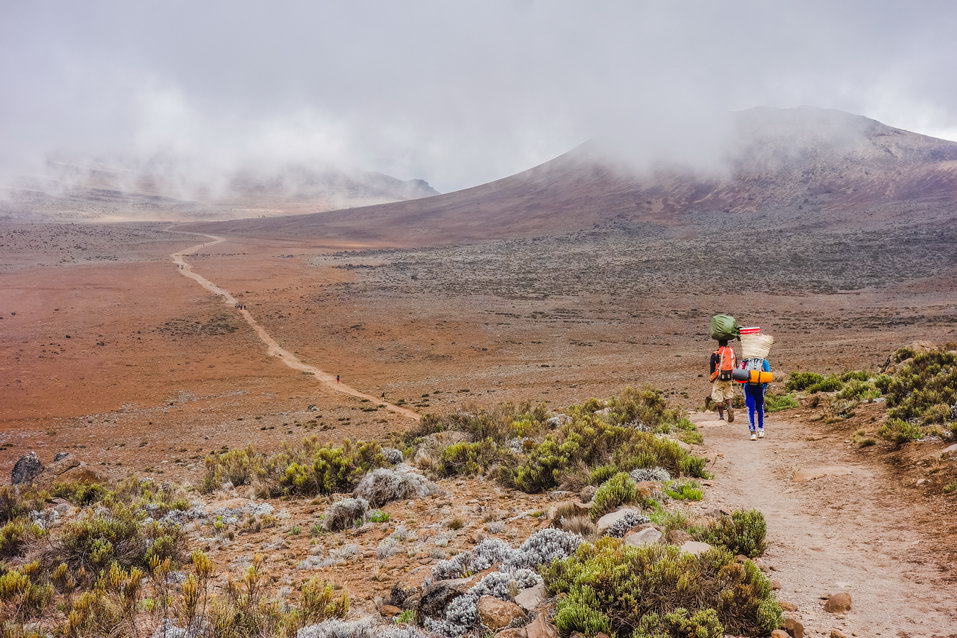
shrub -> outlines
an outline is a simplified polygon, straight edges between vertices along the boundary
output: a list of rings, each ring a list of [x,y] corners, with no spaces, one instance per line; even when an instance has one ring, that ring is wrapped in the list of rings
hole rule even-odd
[[[777,394],[768,394],[765,398],[765,407],[767,412],[771,413],[799,407],[799,404],[795,397],[791,394],[775,395]]]
[[[683,416],[681,409],[671,408],[660,391],[651,388],[637,389],[628,386],[620,393],[608,400],[608,420],[614,425],[628,425],[650,431],[669,432]]]
[[[390,515],[384,511],[376,509],[369,513],[367,517],[368,521],[376,523],[388,522],[390,519]]]
[[[683,480],[664,485],[664,492],[670,497],[677,500],[696,501],[700,501],[703,497],[703,493],[698,482],[693,480]]]
[[[703,477],[705,473],[705,459],[690,455],[674,441],[629,427],[608,424],[580,407],[573,409],[573,422],[563,425],[547,436],[516,463],[500,472],[505,483],[528,493],[536,493],[557,487],[565,477],[576,471],[576,468],[613,464],[622,472],[644,467],[663,467],[672,473]]]
[[[846,383],[853,380],[865,382],[871,379],[873,375],[867,371],[861,370],[857,370],[855,371],[847,371],[840,375],[840,380]]]
[[[206,473],[200,487],[205,492],[214,491],[226,480],[235,485],[261,484],[262,492],[272,496],[299,494],[309,496],[351,491],[359,479],[370,470],[389,464],[378,442],[348,441],[339,446],[319,442],[315,437],[311,437],[294,446],[287,446],[279,452],[268,457],[249,448],[211,455],[206,458]]]
[[[473,406],[468,406],[462,410],[439,416],[427,415],[423,418],[418,428],[406,436],[407,441],[439,431],[452,430],[466,432],[471,441],[482,441],[488,439],[499,444],[503,444],[516,437],[532,436],[544,430],[548,419],[548,412],[544,403],[533,405],[529,403],[514,404],[505,403],[489,409],[480,409]]]
[[[765,635],[781,623],[781,612],[771,594],[770,583],[751,561],[739,563],[728,550],[714,548],[698,556],[682,552],[676,546],[654,545],[639,547],[626,546],[621,540],[606,537],[593,544],[582,544],[573,556],[556,562],[543,570],[547,587],[554,594],[559,594],[555,623],[564,635],[576,631],[591,635],[600,632],[613,636],[647,636],[721,636],[724,632],[735,635]],[[684,627],[700,633],[685,634],[679,633]]]
[[[589,474],[588,481],[588,485],[599,485],[610,479],[612,477],[620,471],[617,466],[613,464],[606,464],[593,468]]]
[[[362,522],[369,508],[369,502],[362,498],[347,498],[336,502],[328,509],[324,516],[324,529],[331,532],[340,531],[354,526],[358,522]]]
[[[31,487],[24,486],[0,485],[0,524],[9,522],[33,511],[42,510],[48,494]]]
[[[94,482],[82,482],[62,483],[54,484],[51,489],[52,496],[65,499],[72,504],[78,507],[86,506],[100,501],[108,494],[108,489],[104,485]]]
[[[663,482],[671,480],[671,475],[666,469],[659,467],[652,467],[650,468],[641,468],[630,471],[630,475],[634,481],[639,482],[652,481],[659,482]]]
[[[814,385],[823,381],[824,379],[823,375],[812,372],[803,372],[799,371],[790,373],[784,387],[787,392],[796,391],[803,391]]]
[[[135,635],[137,614],[144,573],[136,567],[126,570],[114,563],[108,571],[102,573],[91,590],[82,593],[71,601],[66,622],[61,631],[63,636],[70,638],[96,638],[107,636]]]
[[[909,421],[918,421],[928,424],[945,424],[957,421],[957,382],[957,352],[941,349],[937,349],[914,354],[899,361],[905,361],[893,375],[876,379],[876,386],[886,395],[889,415],[894,418]]]
[[[840,392],[836,395],[838,399],[852,400],[857,401],[870,401],[879,397],[882,393],[868,381],[855,378],[848,381]]]
[[[21,518],[7,523],[0,527],[0,559],[9,559],[20,554],[27,545],[44,534],[44,530],[39,526]]]
[[[380,468],[368,473],[361,479],[354,492],[355,496],[365,499],[373,507],[380,507],[392,501],[419,498],[431,494],[436,487],[422,475],[409,471],[398,471]]]
[[[38,563],[33,563],[17,568],[0,568],[0,613],[0,618],[18,621],[28,620],[42,615],[52,600],[54,591],[51,585],[37,583],[34,577],[40,572]],[[0,632],[7,627],[0,625]]]
[[[828,375],[805,389],[807,393],[811,394],[823,392],[833,392],[841,390],[844,385],[836,375]]]
[[[508,456],[509,452],[489,438],[476,442],[461,442],[450,445],[444,449],[436,467],[436,472],[442,476],[471,476],[483,473],[491,467],[497,465]]]
[[[757,510],[737,510],[728,515],[723,515],[708,525],[699,535],[701,539],[713,545],[717,545],[725,548],[736,555],[744,555],[752,558],[761,555],[765,548],[766,524],[763,514]]]
[[[125,506],[116,506],[109,511],[89,515],[65,525],[61,534],[46,559],[54,565],[63,562],[75,571],[81,569],[94,575],[116,563],[123,568],[148,566],[151,559],[161,560],[167,558],[177,561],[181,556],[185,546],[185,535],[179,526],[162,524],[155,521],[145,521],[142,513],[136,512]]]
[[[596,520],[606,513],[615,509],[619,506],[628,503],[634,502],[637,496],[636,485],[627,472],[620,472],[601,485],[596,492],[592,500],[591,513],[592,518]]]
[[[908,442],[919,440],[923,436],[921,427],[898,418],[889,418],[881,427],[878,431],[878,436],[885,440],[890,442],[899,447]]]

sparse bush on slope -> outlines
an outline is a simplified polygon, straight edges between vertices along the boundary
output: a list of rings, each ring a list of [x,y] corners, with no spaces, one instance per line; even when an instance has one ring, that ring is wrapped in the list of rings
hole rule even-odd
[[[737,510],[728,515],[723,515],[713,522],[700,533],[699,537],[706,542],[723,547],[737,555],[744,555],[752,558],[761,555],[765,548],[766,524],[763,514],[757,510]]]
[[[582,544],[573,556],[556,562],[542,570],[546,584],[553,594],[559,594],[555,623],[563,634],[577,631],[590,635],[602,632],[614,638],[644,638],[702,636],[709,638],[725,635],[764,636],[781,623],[781,611],[772,597],[770,583],[750,560],[740,564],[728,550],[716,548],[697,556],[680,551],[676,546],[656,545],[632,548],[618,539],[605,537],[594,544]]]

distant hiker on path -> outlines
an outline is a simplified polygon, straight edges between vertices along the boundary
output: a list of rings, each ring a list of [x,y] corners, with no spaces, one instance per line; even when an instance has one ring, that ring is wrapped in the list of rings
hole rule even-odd
[[[749,417],[749,428],[751,441],[765,436],[764,424],[765,408],[765,395],[768,383],[756,383],[746,382],[744,386],[744,394]],[[752,358],[741,361],[739,368],[749,370],[759,370],[765,372],[771,372],[770,362],[765,358]],[[757,429],[755,422],[755,413],[757,413]]]
[[[735,354],[727,339],[721,339],[717,350],[710,357],[710,379],[712,383],[711,397],[715,404],[720,420],[726,419],[724,412],[727,408],[727,421],[732,423],[734,419],[733,404],[733,397],[732,372],[736,365]]]

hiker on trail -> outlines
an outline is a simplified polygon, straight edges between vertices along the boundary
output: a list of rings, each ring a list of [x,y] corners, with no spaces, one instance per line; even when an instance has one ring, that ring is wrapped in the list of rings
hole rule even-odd
[[[756,383],[746,382],[744,386],[744,395],[749,417],[750,440],[756,440],[765,436],[764,424],[765,410],[765,395],[768,383]],[[765,358],[752,358],[740,361],[739,368],[749,370],[759,370],[765,372],[771,372],[770,362]],[[757,412],[757,428],[754,420]]]
[[[710,357],[710,379],[712,383],[712,390],[711,397],[715,404],[720,419],[725,420],[725,408],[727,411],[727,422],[733,422],[734,418],[733,405],[733,397],[732,372],[736,365],[735,354],[727,339],[721,339],[717,350]]]
[[[336,376],[336,382],[339,383],[340,381],[340,376],[338,373]]]

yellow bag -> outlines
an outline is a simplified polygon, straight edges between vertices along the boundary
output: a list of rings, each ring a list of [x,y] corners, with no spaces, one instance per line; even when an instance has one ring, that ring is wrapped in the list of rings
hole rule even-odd
[[[770,383],[774,381],[773,373],[759,370],[750,370],[750,378],[748,382],[754,384],[761,384]]]

